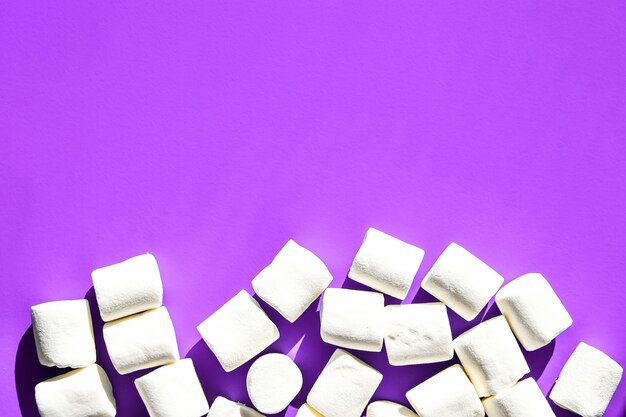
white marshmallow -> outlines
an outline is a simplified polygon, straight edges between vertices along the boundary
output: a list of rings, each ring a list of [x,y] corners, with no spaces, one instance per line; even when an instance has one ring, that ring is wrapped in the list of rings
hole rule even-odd
[[[384,335],[384,297],[381,293],[339,288],[328,288],[324,294],[321,306],[321,338],[327,343],[342,347],[366,351],[380,352],[382,348]]]
[[[460,365],[453,365],[428,379],[407,392],[406,396],[411,405],[420,417],[485,417],[483,406],[474,387]]]
[[[424,256],[424,251],[418,247],[414,246],[373,228],[369,228],[349,270],[348,277],[358,282],[398,299],[404,300],[409,290]]]
[[[449,360],[453,358],[452,335],[446,307],[443,303],[424,303],[420,304],[390,305],[385,307],[385,346],[390,365],[407,365],[431,363]]]
[[[61,368],[69,367],[74,368],[84,367],[96,362],[96,351],[89,304],[87,300],[80,300],[55,301],[36,305],[31,307],[31,314],[33,331],[39,362],[43,365],[51,367],[55,366]]]
[[[496,295],[496,302],[500,310],[507,320],[517,338],[527,351],[534,351],[548,344],[565,330],[572,325],[573,320],[548,282],[540,273],[530,273],[519,277],[502,287]]]
[[[295,417],[324,417],[314,409],[312,407],[305,403],[298,410]]]
[[[260,357],[252,364],[248,372],[246,382],[247,390],[251,401],[255,408],[264,413],[271,414],[275,414],[284,410],[296,396],[302,387],[303,379],[301,371],[291,358],[283,354],[275,353],[271,353]]]
[[[556,417],[549,404],[537,384],[533,378],[527,378],[513,386],[504,390],[493,396],[483,400],[483,404],[489,417]]]
[[[475,256],[457,244],[452,242],[439,257],[422,282],[421,287],[441,301],[467,321],[473,320],[487,304],[503,283],[504,278]]]
[[[218,396],[214,401],[207,417],[266,417],[253,409],[248,407],[243,404],[232,401],[220,396]]]
[[[106,322],[158,307],[162,305],[163,288],[161,278],[156,260],[152,254],[146,254],[133,257],[120,263],[97,269],[92,272],[92,279],[99,309],[102,319]]]
[[[209,413],[209,406],[194,367],[192,359],[183,359],[177,362],[163,366],[135,380],[135,385],[151,417],[197,417]]]
[[[279,338],[279,330],[258,304],[246,291],[242,290],[197,327],[199,332],[224,369],[229,372],[239,367],[261,352]]]
[[[38,409],[41,417],[83,417],[87,416],[112,417],[116,415],[116,402],[113,395],[111,383],[104,370],[96,363],[83,368],[75,370],[37,384],[35,388],[35,396]]]
[[[315,255],[292,240],[290,240],[278,253],[272,262],[253,279],[252,284],[255,292],[266,302],[275,309],[284,317],[292,323],[318,298],[331,282],[333,278],[325,264]]]
[[[520,348],[505,318],[501,315],[481,323],[457,337],[453,342],[454,349],[458,356],[460,361],[480,396],[485,397],[492,395],[503,389],[512,386],[530,371]]]
[[[376,401],[368,405],[366,413],[366,417],[418,417],[416,414],[406,407],[396,403],[389,401]]]
[[[307,403],[325,417],[360,417],[366,406],[381,382],[383,377],[381,373],[352,355],[338,348],[333,354],[311,389],[307,397]]]
[[[585,417],[598,417],[602,416],[619,384],[622,376],[623,370],[620,365],[603,352],[585,343],[581,342],[566,363],[561,372],[549,396],[556,404],[565,409]]]
[[[109,322],[104,325],[103,334],[108,353],[115,368],[120,374],[124,374],[174,362],[180,359],[175,332],[169,313],[165,307],[160,308]]]

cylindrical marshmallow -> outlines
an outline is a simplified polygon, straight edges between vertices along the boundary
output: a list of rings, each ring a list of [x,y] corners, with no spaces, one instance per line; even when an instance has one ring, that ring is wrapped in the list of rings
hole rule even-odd
[[[389,401],[383,401],[376,401],[369,404],[366,411],[366,417],[418,417],[416,414],[406,407],[396,403]]]
[[[305,403],[298,410],[295,417],[324,417],[309,405]]]
[[[262,356],[255,361],[251,366],[248,372],[246,380],[247,391],[254,407],[263,413],[274,414],[281,412],[286,408],[299,392],[303,383],[303,379],[301,371],[291,358],[283,354],[275,353],[271,353]]]
[[[483,404],[489,417],[556,417],[549,404],[537,384],[533,378],[527,378],[512,387],[505,389],[493,396],[483,400]]]
[[[210,411],[207,417],[266,417],[255,410],[243,404],[235,402],[220,396],[218,396],[211,406]]]

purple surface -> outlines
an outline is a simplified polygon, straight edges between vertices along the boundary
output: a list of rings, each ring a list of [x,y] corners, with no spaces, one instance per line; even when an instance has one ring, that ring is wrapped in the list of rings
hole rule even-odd
[[[367,227],[373,226],[426,249],[426,256],[407,301],[431,299],[417,289],[424,274],[450,240],[464,245],[509,279],[537,270],[548,277],[576,321],[555,343],[528,356],[535,376],[546,394],[578,341],[585,340],[626,366],[626,273],[626,2],[613,0],[524,5],[516,2],[470,2],[445,5],[419,5],[414,2],[171,2],[169,6],[150,2],[0,2],[0,240],[1,388],[4,415],[36,416],[32,389],[36,383],[57,373],[36,363],[28,306],[50,300],[92,297],[90,270],[150,250],[159,260],[165,288],[165,301],[176,326],[181,353],[194,359],[209,400],[219,394],[247,402],[243,380],[247,367],[225,375],[194,327],[242,288],[251,290],[250,281],[290,237],[319,255],[334,274],[333,286],[341,286]],[[305,388],[294,403],[298,406],[334,348],[319,341],[319,319],[314,307],[292,326],[268,309],[284,336],[269,350],[288,352],[301,341],[295,357],[305,373]],[[357,354],[386,373],[376,397],[404,402],[404,391],[448,364],[391,368],[384,354]],[[101,340],[101,323],[96,321],[99,360],[114,381],[120,417],[147,415],[133,386],[134,375],[118,376],[112,368]],[[626,383],[622,383],[605,416],[616,417],[626,414]],[[456,334],[470,325],[451,314]]]

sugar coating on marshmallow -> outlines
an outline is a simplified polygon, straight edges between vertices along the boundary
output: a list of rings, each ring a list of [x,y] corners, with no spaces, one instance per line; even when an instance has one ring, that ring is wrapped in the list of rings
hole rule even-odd
[[[294,322],[322,293],[332,281],[332,276],[324,263],[315,255],[292,240],[290,240],[278,253],[270,265],[263,269],[252,281],[252,285],[256,294],[276,310],[290,322]]]
[[[490,299],[494,296],[504,281],[503,277],[496,272],[478,258],[456,243],[451,243],[439,257],[422,282],[422,288],[437,298],[466,320],[470,321],[474,319],[487,304]]]
[[[160,308],[109,322],[104,325],[103,334],[108,353],[112,362],[118,373],[124,374],[174,362],[180,358],[175,331],[170,315],[165,307]]]
[[[295,417],[324,417],[314,409],[306,403],[305,402],[298,410]]]
[[[35,396],[39,414],[43,417],[83,417],[87,416],[112,417],[116,415],[116,402],[114,398],[110,381],[104,370],[96,363],[83,368],[75,370],[37,384],[35,388]]]
[[[337,349],[333,354],[311,389],[307,397],[307,403],[325,417],[360,417],[383,378],[382,374],[372,367],[345,351]]]
[[[146,253],[116,264],[97,269],[92,272],[92,279],[99,309],[102,319],[106,322],[158,307],[162,305],[163,288],[160,273],[156,260],[153,255]]]
[[[199,332],[224,369],[229,372],[239,367],[261,352],[279,338],[279,330],[258,304],[246,291],[242,290],[197,327]]]
[[[163,366],[135,380],[135,385],[151,417],[197,417],[209,413],[209,406],[196,372],[192,359],[183,359],[177,362]]]
[[[620,382],[624,369],[616,362],[603,352],[585,343],[581,342],[574,351],[563,368],[549,396],[556,404],[565,409],[585,417],[599,417],[603,415],[610,401]]]
[[[251,408],[243,404],[235,402],[220,396],[218,396],[211,406],[210,411],[207,417],[265,417],[265,416]]]
[[[96,362],[96,350],[90,310],[88,300],[82,299],[49,302],[37,305],[31,307],[31,317],[34,336],[39,362],[44,366],[64,368],[68,367],[75,368],[85,367]]]
[[[321,305],[321,336],[324,341],[337,346],[359,350],[378,352],[382,350],[384,335],[384,297],[381,293],[339,288],[330,288],[325,291]]]
[[[480,396],[485,397],[492,395],[505,388],[512,386],[530,371],[520,348],[504,316],[501,315],[481,323],[457,337],[453,342],[454,349],[458,356],[460,361]]]
[[[446,307],[443,303],[424,303],[420,304],[390,305],[385,307],[385,347],[390,365],[406,365],[432,363],[449,360],[453,358],[452,335]]]
[[[349,270],[348,277],[367,286],[401,300],[405,299],[424,256],[424,251],[418,247],[414,246],[373,228],[369,228]]]
[[[527,351],[533,351],[545,346],[573,324],[572,318],[548,282],[540,273],[530,273],[519,277],[502,287],[496,295],[496,302],[500,310],[507,320],[517,338]]]
[[[420,417],[485,417],[484,409],[474,387],[460,365],[453,365],[421,383],[406,393],[407,398],[413,408]]]
[[[550,406],[536,382],[533,378],[528,378],[511,387],[507,388],[493,396],[482,400],[488,417],[556,417]]]
[[[286,355],[277,353],[271,353],[262,356],[255,361],[251,366],[247,374],[246,383],[248,393],[251,401],[255,408],[264,413],[271,414],[275,414],[284,410],[296,396],[302,387],[303,379],[301,371],[291,358]]]
[[[376,401],[369,404],[366,411],[366,417],[417,417],[416,414],[406,407],[396,403],[389,401],[383,401]]]

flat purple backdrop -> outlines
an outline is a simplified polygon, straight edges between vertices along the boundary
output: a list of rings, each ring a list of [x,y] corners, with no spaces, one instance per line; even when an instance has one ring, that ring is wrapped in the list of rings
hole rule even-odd
[[[414,1],[321,1],[225,2],[0,2],[0,335],[0,384],[4,415],[37,416],[32,387],[59,372],[37,364],[28,306],[45,301],[88,297],[96,314],[90,270],[148,251],[155,254],[162,270],[166,304],[175,323],[181,355],[193,358],[210,402],[217,394],[248,403],[244,382],[247,365],[227,375],[201,340],[195,326],[241,289],[251,290],[250,281],[291,237],[326,261],[335,278],[333,286],[359,287],[343,280],[366,229],[371,225],[425,249],[427,253],[407,302],[432,299],[417,288],[425,273],[448,243],[455,240],[477,254],[509,280],[529,271],[546,275],[574,317],[574,325],[553,344],[527,357],[545,394],[578,342],[584,339],[626,366],[626,279],[626,3],[620,0],[536,3],[504,2],[419,3]],[[292,405],[299,406],[334,348],[319,340],[319,317],[313,306],[292,326],[264,305],[283,335],[268,351],[291,352],[305,375],[305,386]],[[356,353],[386,374],[375,398],[405,402],[405,391],[447,365],[388,367],[385,354]],[[99,359],[114,383],[120,417],[147,415],[132,382],[140,373],[120,377],[113,369],[102,342],[100,320],[95,321]],[[626,414],[626,386],[623,381],[605,416],[618,417]],[[450,313],[455,335],[473,325]]]

